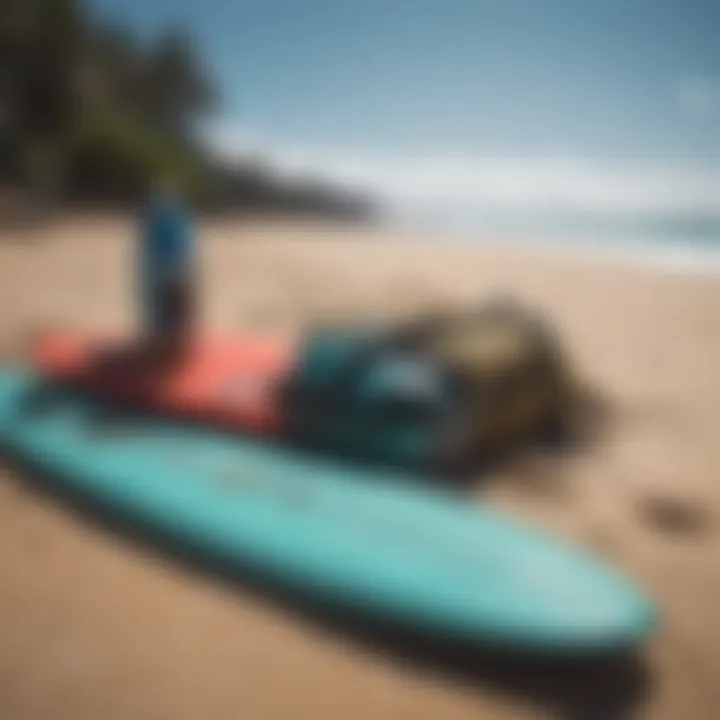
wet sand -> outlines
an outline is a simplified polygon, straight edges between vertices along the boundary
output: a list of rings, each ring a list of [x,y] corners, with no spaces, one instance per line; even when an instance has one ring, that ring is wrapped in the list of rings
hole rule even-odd
[[[282,223],[244,224],[228,222],[203,224],[204,322],[211,329],[236,330],[258,324],[284,333],[327,318],[414,311],[475,301],[495,291],[509,292],[544,309],[560,329],[578,370],[606,399],[609,420],[594,442],[563,458],[528,453],[477,477],[476,497],[512,510],[611,559],[655,597],[666,621],[640,657],[632,678],[596,676],[583,686],[557,673],[531,690],[511,673],[499,683],[492,670],[469,667],[460,672],[437,659],[395,658],[392,649],[351,639],[303,619],[236,586],[212,579],[104,528],[35,487],[6,464],[0,468],[0,717],[4,719],[185,718],[429,719],[570,717],[715,718],[720,700],[720,636],[716,616],[720,601],[720,381],[720,280],[512,248],[402,242],[380,232]],[[132,227],[130,220],[68,220],[42,230],[0,232],[0,349],[7,358],[18,353],[29,328],[46,321],[92,328],[130,328],[133,322]]]

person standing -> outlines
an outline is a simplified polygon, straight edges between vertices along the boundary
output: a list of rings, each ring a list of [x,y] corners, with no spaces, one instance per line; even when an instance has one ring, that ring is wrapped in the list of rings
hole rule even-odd
[[[142,220],[140,262],[142,329],[144,344],[154,358],[161,360],[179,360],[188,348],[195,330],[196,280],[196,244],[194,230],[182,204],[174,195],[161,191],[153,197]]]

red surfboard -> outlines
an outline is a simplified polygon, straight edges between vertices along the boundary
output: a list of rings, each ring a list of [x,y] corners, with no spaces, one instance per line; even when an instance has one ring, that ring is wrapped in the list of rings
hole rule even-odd
[[[189,419],[235,430],[270,436],[280,434],[280,421],[277,390],[291,371],[297,347],[292,341],[257,335],[209,336],[199,337],[182,359],[170,364],[160,365],[152,362],[127,340],[101,339],[71,331],[53,331],[43,334],[36,343],[34,354],[35,364],[42,375],[120,403],[154,411],[166,415]]]

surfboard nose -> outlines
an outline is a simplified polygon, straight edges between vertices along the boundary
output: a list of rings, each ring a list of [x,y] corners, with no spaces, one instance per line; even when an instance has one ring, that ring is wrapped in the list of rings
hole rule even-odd
[[[638,645],[651,634],[657,623],[657,613],[652,604],[630,587],[617,588],[611,593],[607,587],[604,594],[578,605],[577,609],[564,621],[567,627],[565,633],[569,646],[575,644],[587,647],[614,649],[628,648]]]
[[[566,578],[547,576],[545,584],[545,592],[536,592],[536,606],[529,624],[537,630],[539,640],[545,646],[555,645],[559,649],[591,648],[595,650],[618,650],[637,646],[653,632],[659,621],[657,609],[632,583],[611,568],[584,556],[575,567],[570,563],[563,568]]]

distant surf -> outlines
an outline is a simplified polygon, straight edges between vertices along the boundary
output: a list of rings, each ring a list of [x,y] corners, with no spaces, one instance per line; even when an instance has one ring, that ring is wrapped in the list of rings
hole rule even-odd
[[[666,215],[595,214],[576,212],[509,210],[492,210],[475,208],[439,207],[430,205],[425,207],[396,208],[387,214],[392,227],[427,238],[442,237],[465,243],[499,244],[538,249],[638,265],[662,270],[720,276],[720,214]]]

